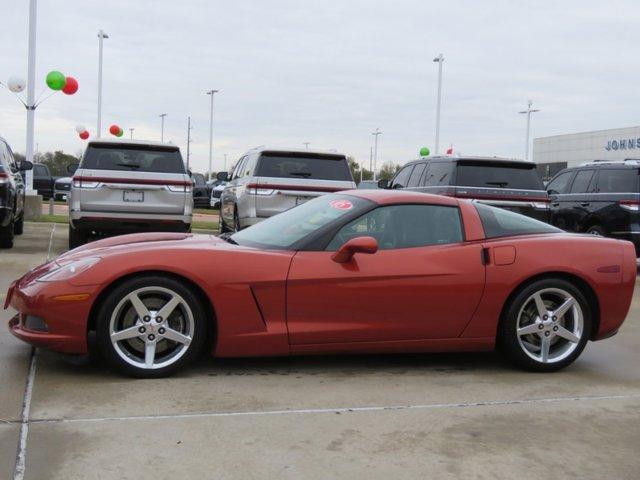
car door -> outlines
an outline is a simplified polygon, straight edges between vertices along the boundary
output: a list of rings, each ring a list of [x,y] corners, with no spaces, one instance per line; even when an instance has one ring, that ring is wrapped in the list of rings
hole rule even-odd
[[[547,186],[547,191],[549,195],[551,216],[551,223],[556,226],[562,229],[566,229],[571,215],[571,197],[568,195],[571,183],[575,175],[575,170],[568,170],[560,173],[551,180]]]
[[[238,162],[232,173],[229,183],[223,192],[220,206],[221,215],[227,225],[234,225],[234,214],[237,208],[241,208],[238,204],[242,199],[242,195],[244,188],[244,183],[242,179],[243,175],[242,175],[248,156],[242,156]]]
[[[4,145],[7,160],[15,181],[16,197],[16,206],[15,211],[17,216],[20,216],[24,209],[25,183],[12,151],[8,144]]]
[[[380,206],[342,227],[323,251],[300,251],[293,258],[287,282],[287,320],[291,345],[395,341],[399,340],[456,338],[464,330],[481,298],[484,284],[484,267],[479,244],[465,243],[460,213],[457,207],[421,204]],[[356,254],[349,263],[337,263],[330,258],[344,242],[356,236],[372,236],[378,240],[379,250],[374,254]]]
[[[591,213],[591,199],[590,188],[596,183],[592,181],[594,175],[595,169],[580,169],[577,172],[571,184],[568,195],[566,195],[565,216],[566,225],[565,229],[570,231],[577,232],[583,231],[586,224]]]

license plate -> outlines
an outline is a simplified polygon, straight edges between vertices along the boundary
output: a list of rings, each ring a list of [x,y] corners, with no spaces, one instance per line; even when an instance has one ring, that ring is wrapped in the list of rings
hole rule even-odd
[[[123,201],[126,202],[144,202],[144,192],[130,191],[124,191],[123,194]]]
[[[309,200],[309,197],[296,197],[296,206],[301,204],[304,203]]]
[[[67,200],[67,195],[62,195],[62,200],[65,201]]]

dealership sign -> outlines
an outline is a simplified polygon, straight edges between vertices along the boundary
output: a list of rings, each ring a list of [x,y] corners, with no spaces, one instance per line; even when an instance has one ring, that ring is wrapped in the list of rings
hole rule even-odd
[[[632,149],[636,149],[636,148],[640,149],[640,138],[628,138],[630,139],[611,140],[607,141],[605,148],[606,151],[612,151]]]

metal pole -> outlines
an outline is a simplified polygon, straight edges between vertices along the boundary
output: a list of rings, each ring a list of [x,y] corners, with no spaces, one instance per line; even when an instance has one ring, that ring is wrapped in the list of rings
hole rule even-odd
[[[190,164],[190,145],[191,141],[190,136],[191,129],[190,116],[188,118],[188,129],[187,148],[187,169],[189,168]]]
[[[209,142],[209,160],[208,175],[208,179],[211,180],[212,176],[213,152],[213,124],[214,102],[214,96],[219,90],[211,90],[206,93],[211,96],[210,111],[210,119]]]
[[[539,112],[539,109],[532,109],[532,104],[533,106],[532,100],[528,100],[527,110],[518,112],[521,114],[527,114],[526,126],[525,149],[525,154],[524,156],[525,160],[529,160],[530,130],[530,125],[531,113]]]
[[[377,180],[377,167],[378,145],[378,136],[382,133],[379,128],[375,128],[377,129],[371,134],[375,136],[374,148],[373,167],[373,181]]]
[[[97,124],[97,130],[96,134],[97,138],[101,138],[101,127],[102,105],[102,88],[103,66],[103,40],[110,37],[101,30],[100,29],[98,34],[99,42],[99,57],[98,80],[98,101]]]
[[[224,154],[224,170],[226,173],[227,169],[227,158],[228,154]]]
[[[373,147],[370,147],[370,171],[373,175]]]
[[[440,53],[439,56],[433,59],[434,62],[438,62],[439,65],[438,70],[438,89],[437,96],[436,119],[435,144],[435,154],[439,153],[440,122],[441,108],[442,79],[442,74],[443,64],[444,58],[442,53]]]
[[[133,134],[134,128],[130,128],[129,131],[130,129],[130,139],[133,139]]]
[[[34,160],[34,153],[33,149],[34,145],[35,101],[35,74],[36,52],[36,37],[37,15],[37,0],[30,0],[29,7],[28,38],[28,67],[27,90],[27,102],[26,149],[26,159],[33,162]],[[26,171],[26,192],[33,195],[33,170]]]
[[[164,142],[164,129],[165,117],[168,115],[165,113],[159,115],[161,118],[161,142]]]
[[[304,146],[305,144],[306,149],[308,149],[310,144],[310,142],[303,142]]]

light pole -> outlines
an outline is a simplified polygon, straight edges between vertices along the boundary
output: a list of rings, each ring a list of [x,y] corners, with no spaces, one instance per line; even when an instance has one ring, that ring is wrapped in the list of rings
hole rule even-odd
[[[27,86],[27,103],[26,108],[27,112],[26,139],[26,159],[33,162],[33,158],[35,110],[35,74],[36,52],[36,36],[37,14],[37,0],[30,0],[29,7],[28,38],[28,63]],[[33,170],[26,171],[26,192],[33,195]]]
[[[378,138],[382,133],[379,128],[375,128],[377,129],[371,134],[375,136],[374,146],[373,167],[373,180],[375,181],[377,178],[377,165],[378,143]]]
[[[188,118],[188,125],[187,146],[187,170],[190,166],[190,153],[191,133],[192,128],[191,126],[190,115]]]
[[[435,144],[435,153],[438,154],[439,152],[440,123],[441,105],[442,81],[442,73],[444,58],[442,53],[440,53],[439,56],[433,59],[433,62],[437,62],[439,64],[438,71],[438,89],[437,96],[436,119]]]
[[[224,154],[224,170],[226,173],[227,169],[227,158],[228,154]]]
[[[209,142],[209,158],[208,179],[211,180],[212,174],[213,152],[213,123],[214,101],[214,95],[220,91],[213,89],[205,93],[211,96],[210,109],[210,119]]]
[[[528,160],[529,156],[530,130],[530,123],[531,113],[539,112],[539,109],[532,109],[532,104],[533,106],[532,100],[528,100],[527,110],[518,112],[521,114],[527,114],[526,128],[525,155],[525,160]]]
[[[135,129],[133,128],[131,128],[129,129],[130,133],[130,139],[133,139],[133,133]]]
[[[96,134],[97,138],[101,138],[101,126],[102,104],[102,88],[103,66],[103,40],[110,37],[102,30],[99,30],[98,34],[99,42],[99,56],[98,79],[98,101],[97,124],[97,130]]]
[[[161,142],[164,142],[164,131],[165,117],[168,115],[165,113],[159,115],[159,116],[161,119]]]
[[[310,144],[310,142],[303,142],[304,146],[305,144],[306,149],[308,149]]]

